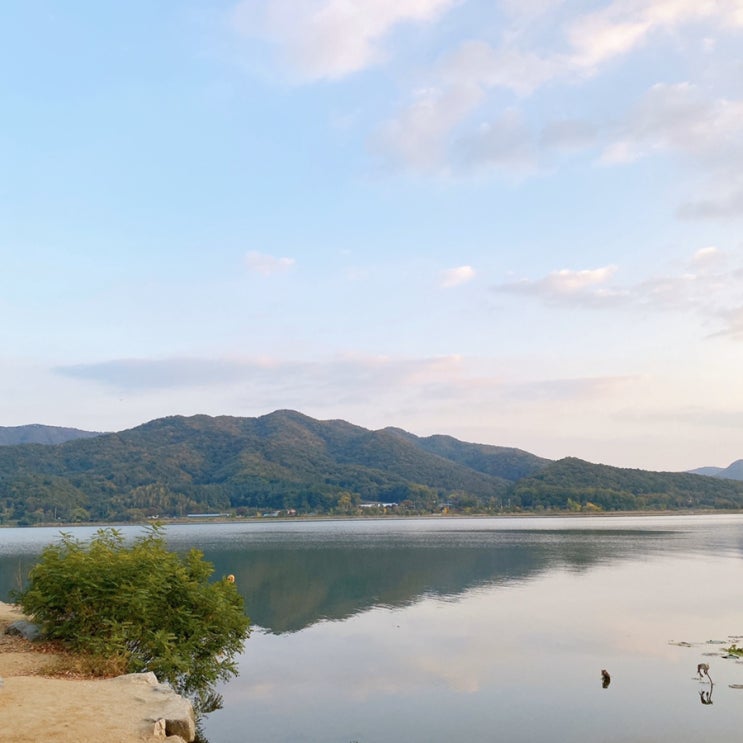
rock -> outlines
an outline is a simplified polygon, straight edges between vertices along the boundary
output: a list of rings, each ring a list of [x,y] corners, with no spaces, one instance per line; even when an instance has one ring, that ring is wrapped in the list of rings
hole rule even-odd
[[[171,690],[163,691],[154,676],[147,674],[100,680],[78,680],[24,676],[6,676],[4,688],[0,689],[0,740],[4,743],[63,743],[133,743],[145,741],[153,743],[192,743],[195,736],[191,705],[184,699],[181,708],[183,718],[177,718],[184,729],[194,733],[175,737],[163,729],[163,737],[157,738],[153,735],[155,722],[162,719],[161,730],[176,713],[169,703],[170,698],[178,696]]]
[[[41,635],[41,631],[39,626],[26,620],[18,620],[9,625],[5,631],[5,634],[19,636],[31,641],[38,639]]]
[[[154,725],[156,734],[161,736],[164,731],[165,740],[171,740],[172,736],[178,736],[188,743],[194,741],[196,734],[195,717],[192,705],[189,700],[177,694],[169,685],[158,682],[156,676],[151,673],[129,674],[112,679],[107,683],[115,683],[125,685],[133,685],[140,688],[142,692],[140,698],[152,708],[156,715],[151,719]],[[178,743],[177,737],[170,743]]]
[[[154,725],[153,736],[158,740],[166,741],[164,743],[189,743],[179,735],[168,735],[167,730],[167,721],[163,718],[159,718]]]

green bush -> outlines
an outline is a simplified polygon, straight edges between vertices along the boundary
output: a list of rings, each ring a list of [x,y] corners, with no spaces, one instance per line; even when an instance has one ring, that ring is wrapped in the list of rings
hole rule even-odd
[[[237,674],[236,657],[249,633],[249,618],[244,614],[243,602],[234,584],[225,579],[209,583],[213,568],[198,550],[192,550],[184,557],[168,550],[161,528],[155,525],[129,545],[117,529],[101,529],[86,543],[63,533],[60,542],[47,546],[30,572],[28,587],[15,596],[23,611],[39,623],[48,638],[62,640],[72,651],[106,658],[119,657],[129,672],[153,671],[159,679],[168,681],[182,694],[197,695],[216,682]]]

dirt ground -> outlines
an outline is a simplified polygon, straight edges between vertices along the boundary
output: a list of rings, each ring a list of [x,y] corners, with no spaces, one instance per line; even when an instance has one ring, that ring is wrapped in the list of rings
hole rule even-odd
[[[23,639],[4,635],[7,626],[22,617],[15,607],[0,603],[0,743],[152,743],[165,740],[175,743],[183,739],[173,736],[167,738],[155,732],[155,721],[162,716],[162,697],[151,685],[137,679],[72,679],[43,677],[58,657],[47,652],[40,652],[34,644]]]

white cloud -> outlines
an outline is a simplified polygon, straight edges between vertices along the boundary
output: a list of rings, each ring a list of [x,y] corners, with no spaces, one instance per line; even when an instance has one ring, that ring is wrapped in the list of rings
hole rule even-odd
[[[575,56],[571,60],[571,66],[582,68],[592,68],[619,54],[625,53],[638,43],[649,32],[648,24],[640,21],[630,21],[609,23],[600,18],[594,17],[587,17],[580,20],[573,28],[569,35]]]
[[[508,150],[499,146],[504,134],[496,123],[512,113],[500,101],[505,91],[525,99],[547,83],[580,83],[597,74],[609,61],[631,52],[659,34],[678,34],[701,25],[725,28],[738,23],[743,0],[615,0],[596,11],[563,19],[568,12],[563,3],[537,0],[521,12],[510,2],[505,3],[512,20],[501,31],[501,42],[494,44],[479,38],[470,38],[442,56],[429,75],[429,95],[425,102],[425,128],[410,120],[421,117],[421,96],[416,94],[411,104],[383,128],[387,133],[387,154],[398,158],[407,167],[430,170],[433,161],[444,171],[451,162],[466,170],[474,165],[506,169],[529,162],[533,167],[537,141],[519,140],[520,153],[507,158]],[[721,98],[709,101],[690,83],[655,85],[605,148],[600,160],[604,164],[628,163],[657,152],[681,153],[698,157],[725,157],[740,140],[743,109],[740,101]],[[560,127],[547,125],[540,143],[545,148],[577,149],[595,144],[599,127],[588,123],[569,122]],[[554,20],[554,30],[538,38],[524,20],[537,18],[544,24]],[[489,111],[484,122],[475,120],[475,114],[486,106],[502,108],[500,113]],[[467,91],[467,105],[446,105],[449,98],[460,97],[463,90]],[[454,142],[467,142],[468,157],[462,158]]]
[[[555,271],[541,278],[520,280],[496,286],[495,291],[532,296],[547,304],[583,308],[633,308],[644,310],[691,312],[701,317],[708,323],[724,323],[725,328],[714,335],[743,338],[743,310],[737,306],[743,286],[743,267],[728,267],[727,254],[713,246],[708,246],[697,251],[677,270],[629,284],[621,285],[613,281],[617,267],[612,265],[596,269]]]
[[[718,193],[688,201],[681,205],[678,211],[680,217],[688,219],[722,219],[743,217],[743,183],[740,187],[726,188],[724,184],[719,184]]]
[[[327,0],[243,0],[235,8],[233,15],[234,25],[241,34],[267,37],[279,46],[300,79],[311,80],[326,78],[340,78],[378,63],[386,56],[383,44],[385,36],[402,23],[433,21],[460,0]]]
[[[475,277],[476,273],[474,269],[468,265],[458,267],[449,269],[443,272],[442,271],[441,286],[445,288],[449,288],[461,285],[470,281]]]
[[[725,257],[723,252],[718,248],[714,246],[707,246],[696,251],[693,255],[690,261],[691,265],[699,269],[704,270],[719,264]]]
[[[702,158],[711,163],[729,163],[732,157],[738,162],[743,162],[743,100],[708,100],[699,88],[689,83],[670,84],[654,84],[627,118],[619,138],[610,145],[601,157],[604,162],[614,162],[631,161],[658,151],[675,151],[694,158]]]
[[[535,20],[553,10],[565,4],[566,0],[499,0],[499,5],[507,14],[513,18],[524,19],[528,21]]]
[[[289,270],[295,263],[295,259],[284,257],[276,257],[256,251],[251,251],[245,255],[245,263],[249,271],[265,276],[268,276]]]
[[[358,396],[362,398],[381,393],[388,388],[440,381],[456,376],[459,365],[458,357],[411,359],[365,356],[345,356],[316,362],[262,358],[209,358],[118,359],[56,367],[55,373],[64,377],[91,381],[117,390],[142,391],[213,386],[253,387],[269,392],[271,396],[286,395],[291,398],[309,388],[316,390],[321,396],[327,393],[333,399]]]
[[[57,367],[54,371],[63,376],[83,380],[90,380],[120,390],[148,390],[206,386],[214,384],[228,384],[237,382],[245,375],[246,369],[242,363],[221,359],[180,358],[176,359],[144,359],[130,358]]]
[[[518,111],[509,110],[493,120],[481,123],[477,129],[460,137],[456,143],[457,156],[468,170],[487,168],[495,168],[522,171],[535,169],[538,158],[534,139],[523,117]]]
[[[630,52],[654,32],[674,29],[704,19],[715,22],[723,28],[732,23],[742,25],[743,0],[615,0],[599,10],[574,17],[564,29],[558,27],[558,34],[564,33],[568,50],[549,50],[539,53],[522,48],[527,43],[523,25],[515,26],[504,33],[505,43],[498,49],[481,40],[469,40],[443,59],[442,80],[476,82],[486,87],[504,87],[523,95],[530,93],[550,80],[596,72],[599,67],[614,58]],[[515,14],[533,18],[548,15],[564,4],[559,1],[543,0],[529,4],[508,1],[504,4]]]
[[[433,88],[419,91],[412,104],[397,117],[384,125],[374,140],[374,148],[393,166],[401,165],[413,171],[429,173],[473,172],[484,169],[494,169],[522,172],[536,169],[538,156],[535,138],[520,112],[510,109],[471,128],[459,132],[460,127],[476,109],[485,95],[477,85],[453,85],[445,88]]]
[[[617,270],[617,266],[611,265],[594,269],[571,270],[565,269],[555,271],[540,279],[534,280],[525,279],[502,285],[498,289],[502,291],[536,296],[549,303],[604,303],[622,296],[622,292],[605,286]]]
[[[724,323],[723,329],[711,335],[710,337],[720,337],[727,338],[738,341],[743,341],[743,306],[739,306],[720,313],[720,317]]]
[[[636,147],[631,143],[627,141],[618,141],[607,146],[601,154],[598,160],[599,164],[608,166],[629,164],[638,160],[640,156]]]
[[[616,272],[617,267],[612,265],[601,268],[575,271],[565,269],[555,272],[548,277],[547,282],[551,289],[557,293],[562,294],[573,294],[604,283]]]
[[[657,84],[652,86],[619,127],[615,139],[606,146],[598,160],[605,165],[627,164],[654,155],[681,156],[685,164],[694,170],[695,176],[692,188],[704,193],[703,197],[688,198],[677,211],[681,218],[698,218],[717,219],[743,216],[743,127],[743,99],[710,98],[698,87],[689,83]]]
[[[400,79],[418,81],[404,104],[382,124],[375,124],[370,146],[387,164],[423,173],[454,174],[482,170],[534,170],[549,150],[575,151],[598,144],[611,131],[611,140],[603,142],[599,161],[605,165],[628,164],[653,154],[666,153],[721,163],[735,161],[743,168],[742,100],[710,97],[690,83],[656,84],[622,123],[601,126],[565,116],[545,125],[542,132],[527,129],[515,107],[548,83],[581,84],[613,61],[659,40],[687,38],[694,32],[705,49],[718,30],[730,33],[743,26],[743,0],[611,0],[581,14],[563,0],[502,0],[496,14],[469,38],[457,38],[433,65],[410,68]],[[463,0],[242,0],[234,7],[233,24],[241,34],[266,39],[278,49],[299,81],[340,79],[400,54],[400,28],[407,24],[434,23],[458,6],[467,9]],[[743,189],[716,187],[705,184],[706,198],[690,199],[680,210],[681,216],[719,218],[740,214]]]
[[[631,301],[641,306],[668,309],[676,309],[680,310],[700,307],[699,289],[706,286],[706,281],[693,273],[682,273],[684,274],[653,277],[641,282],[632,288],[630,295]]]
[[[571,66],[580,69],[593,70],[617,56],[625,54],[644,42],[652,33],[674,29],[685,24],[704,19],[710,19],[723,25],[727,23],[739,23],[742,12],[740,0],[726,0],[722,2],[715,0],[615,0],[602,9],[579,17],[570,27],[567,34],[572,48]]]
[[[527,95],[554,75],[552,64],[532,54],[510,49],[495,50],[485,42],[475,40],[463,43],[452,53],[444,56],[435,68],[435,81],[431,86],[415,91],[411,101],[397,116],[383,124],[374,142],[375,147],[389,162],[422,172],[448,172],[452,169],[469,171],[483,168],[516,169],[533,168],[536,161],[535,142],[520,113],[512,108],[481,120],[473,127],[470,118],[487,99],[489,90],[496,87],[508,88],[520,95]]]
[[[375,148],[386,158],[395,163],[400,162],[414,170],[427,171],[436,171],[443,168],[447,160],[448,134],[475,109],[482,99],[482,92],[477,86],[457,85],[444,88],[429,88],[416,91],[412,103],[394,119],[389,121],[382,127],[374,141]]]
[[[540,410],[542,404],[593,403],[612,400],[636,379],[630,376],[585,375],[580,377],[562,376],[554,368],[544,376],[518,364],[507,370],[502,360],[453,356],[422,358],[347,356],[311,361],[298,359],[212,358],[122,359],[57,367],[52,374],[59,384],[78,385],[79,392],[95,399],[115,398],[126,402],[127,425],[172,413],[250,415],[277,409],[295,409],[317,418],[339,417],[370,428],[404,424],[411,430],[415,420],[432,432],[457,435],[457,431],[446,429],[441,412],[448,408],[459,412],[454,418],[461,427],[469,418],[481,422],[484,408],[502,416],[505,410]],[[110,418],[96,424],[100,430],[118,430],[122,424]]]
[[[487,88],[500,87],[509,89],[520,95],[528,95],[554,76],[557,71],[557,64],[536,54],[507,47],[496,49],[482,40],[468,40],[463,43],[452,53],[444,57],[439,66],[441,81],[447,84],[474,84]]]
[[[540,143],[544,148],[560,150],[580,150],[595,143],[598,133],[597,127],[589,122],[576,119],[563,119],[546,123],[541,133]]]
[[[551,80],[596,72],[599,67],[616,57],[626,54],[645,41],[653,32],[670,31],[700,20],[709,20],[724,28],[730,24],[743,25],[743,0],[615,0],[599,10],[576,16],[565,27],[557,26],[557,35],[564,34],[568,49],[559,49],[557,44],[538,53],[525,47],[529,44],[525,30],[530,24],[517,24],[503,32],[504,43],[497,48],[479,38],[464,41],[455,51],[444,56],[439,69],[440,80],[447,83],[477,84],[487,88],[497,87],[509,89],[520,95],[527,95]],[[560,0],[539,0],[529,3],[506,0],[505,9],[513,16],[531,19],[546,17],[564,5]]]

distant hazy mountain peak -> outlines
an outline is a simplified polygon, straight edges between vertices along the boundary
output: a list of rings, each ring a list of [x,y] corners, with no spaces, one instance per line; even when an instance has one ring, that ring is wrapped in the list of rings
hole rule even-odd
[[[81,430],[75,428],[52,426],[40,424],[30,424],[26,425],[6,427],[0,426],[0,446],[5,446],[25,444],[33,444],[54,445],[81,438],[90,438],[98,436],[102,433]]]
[[[743,481],[743,459],[739,459],[730,464],[728,467],[722,467],[708,466],[695,469],[690,471],[691,474],[695,474],[724,479],[738,480]]]

